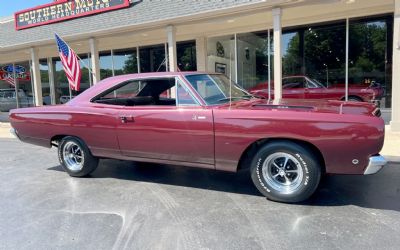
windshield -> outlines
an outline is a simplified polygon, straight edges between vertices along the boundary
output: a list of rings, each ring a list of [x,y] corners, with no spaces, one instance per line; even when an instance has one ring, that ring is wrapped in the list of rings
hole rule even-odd
[[[309,86],[307,87],[312,88],[325,88],[326,86],[316,79],[312,78],[314,79],[309,79],[309,84],[308,84]]]
[[[231,81],[224,75],[217,75],[200,74],[196,75],[187,75],[186,78],[194,89],[198,92],[201,97],[203,98],[207,105],[212,105],[224,103],[231,101],[234,101],[251,98],[251,95],[237,85]]]

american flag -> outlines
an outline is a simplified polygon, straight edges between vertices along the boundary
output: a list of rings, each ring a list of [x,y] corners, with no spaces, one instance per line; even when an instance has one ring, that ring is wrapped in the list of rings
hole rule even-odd
[[[55,35],[56,39],[62,64],[65,72],[71,89],[77,91],[79,91],[80,87],[81,75],[81,70],[77,55],[75,53],[56,33]]]
[[[15,87],[15,83],[14,79],[12,75],[8,74],[8,76],[6,76],[3,80],[5,81],[14,87]]]

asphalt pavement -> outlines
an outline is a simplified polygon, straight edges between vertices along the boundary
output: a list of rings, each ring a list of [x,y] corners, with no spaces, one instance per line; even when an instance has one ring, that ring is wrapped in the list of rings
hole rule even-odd
[[[192,249],[400,249],[400,165],[392,164],[374,176],[327,176],[312,199],[302,204],[292,205],[273,202],[266,199],[254,188],[247,175],[199,169],[111,160],[102,160],[97,170],[89,178],[70,178],[59,165],[55,149],[48,149],[22,143],[15,139],[1,138],[0,146],[0,249]]]

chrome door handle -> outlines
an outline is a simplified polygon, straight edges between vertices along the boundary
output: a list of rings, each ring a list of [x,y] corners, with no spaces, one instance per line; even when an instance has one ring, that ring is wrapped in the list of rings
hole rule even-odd
[[[134,117],[132,116],[120,116],[120,119],[122,123],[133,122],[134,122]]]
[[[193,115],[192,118],[192,120],[196,121],[197,120],[205,120],[206,118],[206,116],[197,115]]]

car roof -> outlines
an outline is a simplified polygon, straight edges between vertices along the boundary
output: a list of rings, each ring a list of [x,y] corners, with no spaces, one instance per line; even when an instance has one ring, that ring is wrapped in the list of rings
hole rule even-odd
[[[189,75],[212,74],[220,74],[218,73],[211,73],[195,71],[178,71],[174,72],[159,72],[141,73],[121,75],[107,78],[97,83],[77,96],[71,100],[68,104],[73,105],[77,103],[84,102],[94,97],[100,93],[117,85],[123,82],[136,79],[147,78],[168,77],[185,76]]]

